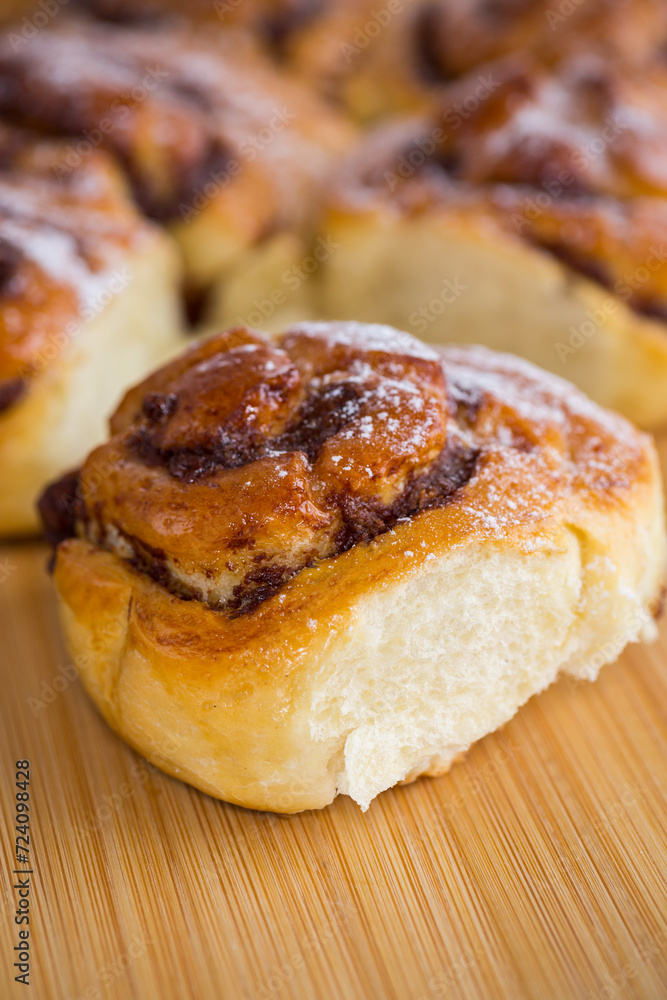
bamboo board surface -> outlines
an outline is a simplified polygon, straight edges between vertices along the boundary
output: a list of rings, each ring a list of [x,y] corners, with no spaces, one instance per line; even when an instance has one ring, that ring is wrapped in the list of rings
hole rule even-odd
[[[650,647],[633,647],[593,685],[563,681],[529,703],[503,731],[482,741],[449,775],[385,792],[365,814],[343,797],[327,809],[290,818],[250,812],[218,802],[157,772],[126,747],[104,724],[69,671],[47,576],[44,546],[29,544],[0,549],[0,774],[3,911],[0,956],[0,998],[152,1000],[238,1000],[279,997],[288,1000],[430,1000],[434,998],[596,998],[667,998],[667,622],[662,622],[660,642]],[[16,893],[13,887],[15,760],[31,760],[31,986],[13,982]],[[667,440],[660,449],[667,468]]]

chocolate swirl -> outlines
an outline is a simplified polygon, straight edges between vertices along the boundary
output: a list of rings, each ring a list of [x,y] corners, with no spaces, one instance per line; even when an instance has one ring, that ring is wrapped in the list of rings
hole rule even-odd
[[[190,32],[165,24],[131,28],[73,21],[39,32],[29,45],[16,50],[10,33],[0,34],[0,112],[16,123],[70,138],[70,160],[87,157],[91,145],[111,150],[124,167],[139,203],[149,215],[162,221],[190,221],[210,204],[227,206],[227,190],[240,187],[229,208],[221,209],[216,226],[238,222],[249,241],[304,215],[308,191],[317,184],[331,157],[345,149],[351,137],[346,122],[303,88],[279,73],[246,37],[222,29],[220,19],[214,15],[217,26]]]
[[[136,564],[181,597],[196,597],[231,613],[247,612],[302,568],[386,532],[400,519],[448,502],[474,472],[477,456],[453,418],[456,410],[438,354],[408,336],[384,327],[349,324],[301,324],[272,342],[257,333],[239,327],[199,345],[130,392],[112,420],[113,439],[92,454],[82,470],[77,490],[85,512],[70,504],[78,532]],[[58,537],[62,537],[62,490],[55,488],[42,503],[47,521],[52,507],[58,514]]]

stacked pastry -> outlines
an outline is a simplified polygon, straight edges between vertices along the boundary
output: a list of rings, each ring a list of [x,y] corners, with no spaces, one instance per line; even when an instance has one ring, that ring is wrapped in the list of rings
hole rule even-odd
[[[666,184],[659,165],[664,131],[665,71],[655,63],[667,33],[665,7],[653,0],[631,7],[623,0],[593,0],[554,22],[542,0],[394,5],[383,13],[362,0],[319,4],[254,2],[226,5],[79,0],[89,22],[60,16],[23,45],[9,30],[0,44],[0,112],[26,127],[69,137],[55,174],[84,159],[90,147],[104,147],[120,162],[140,207],[175,237],[184,260],[186,301],[192,315],[207,328],[243,322],[273,330],[298,317],[345,317],[387,321],[434,340],[474,340],[518,352],[574,380],[603,403],[616,407],[647,427],[667,420],[667,356],[662,299],[665,268],[660,241]],[[423,105],[429,115],[369,134],[344,168],[337,163],[354,138],[348,122],[308,90],[318,89],[362,118],[392,108]],[[534,54],[489,64],[483,60],[529,46]],[[133,27],[94,23],[91,14],[134,23]],[[469,77],[445,82],[474,65]]]

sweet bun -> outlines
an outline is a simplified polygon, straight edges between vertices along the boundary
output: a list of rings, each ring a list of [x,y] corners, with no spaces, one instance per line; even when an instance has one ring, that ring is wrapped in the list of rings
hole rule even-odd
[[[298,253],[293,246],[309,222],[312,205],[330,163],[348,146],[353,133],[347,122],[308,91],[279,72],[239,35],[210,28],[190,32],[177,27],[129,28],[69,21],[39,33],[28,46],[17,51],[6,34],[0,41],[0,110],[25,126],[71,136],[71,156],[80,158],[82,149],[96,142],[113,152],[124,167],[137,200],[147,214],[168,226],[184,253],[187,281],[200,291],[223,279],[233,282],[235,271],[251,264],[253,252],[271,255],[277,244],[283,254]]]
[[[107,418],[128,385],[179,349],[180,310],[177,293],[180,271],[176,250],[167,236],[137,215],[115,166],[101,151],[91,152],[79,166],[56,180],[51,164],[66,151],[63,144],[39,140],[3,126],[0,135],[0,535],[34,532],[39,526],[35,503],[46,483],[82,460],[90,448],[103,439]]]
[[[201,343],[130,391],[113,418],[111,440],[92,453],[79,473],[49,488],[40,504],[49,535],[56,547],[54,577],[70,652],[90,695],[111,726],[141,753],[168,772],[221,799],[259,809],[291,812],[324,806],[342,792],[365,808],[377,794],[398,782],[444,771],[471,743],[506,722],[521,704],[563,672],[590,679],[629,642],[655,634],[652,617],[667,554],[660,478],[652,442],[622,419],[597,407],[568,384],[521,361],[476,347],[435,350],[391,328],[353,323],[300,324],[271,339],[240,327]]]
[[[477,342],[516,353],[575,382],[595,399],[651,429],[667,422],[667,255],[663,242],[667,219],[667,114],[667,74],[657,69],[640,77],[617,70],[596,57],[573,56],[550,71],[525,55],[494,63],[449,86],[436,113],[380,126],[365,138],[340,171],[323,216],[321,231],[340,247],[318,272],[321,315],[391,323],[434,342]]]

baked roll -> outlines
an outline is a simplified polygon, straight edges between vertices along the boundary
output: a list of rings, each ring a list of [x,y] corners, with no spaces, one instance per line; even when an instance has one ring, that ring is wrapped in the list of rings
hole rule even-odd
[[[126,171],[137,199],[148,215],[166,224],[182,247],[189,282],[198,292],[253,265],[255,254],[299,259],[299,235],[308,223],[313,199],[331,161],[348,146],[351,135],[349,124],[299,85],[288,80],[233,32],[192,32],[166,27],[152,30],[80,23],[74,20],[41,32],[26,49],[15,50],[6,36],[0,39],[0,111],[33,128],[71,135],[69,159],[78,160],[92,144],[111,149]]]
[[[667,226],[667,77],[663,69],[640,77],[615,71],[595,57],[576,57],[551,71],[522,56],[487,65],[485,70],[450,86],[437,114],[385,125],[370,134],[340,172],[322,220],[322,231],[340,246],[319,272],[322,315],[392,323],[431,341],[480,342],[517,353],[575,382],[598,402],[617,409],[647,428],[667,422],[667,250],[663,242]]]
[[[240,327],[201,343],[130,391],[112,419],[112,438],[90,455],[80,472],[49,488],[40,505],[55,550],[55,579],[68,646],[88,691],[110,725],[149,760],[210,794],[251,808],[291,812],[324,806],[341,792],[365,807],[384,789],[422,774],[442,774],[470,744],[508,720],[522,703],[562,673],[590,679],[629,642],[650,637],[666,552],[660,477],[652,442],[622,419],[595,406],[568,384],[519,360],[477,348],[433,349],[388,327],[351,323],[297,325],[272,340]]]
[[[35,503],[46,483],[80,461],[104,436],[107,418],[128,386],[180,348],[180,308],[177,293],[180,271],[177,252],[167,236],[137,215],[114,164],[100,151],[91,152],[79,166],[56,179],[52,166],[66,151],[61,143],[35,141],[31,136],[4,127],[0,129],[0,535],[34,532],[39,526]]]

